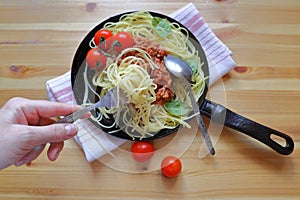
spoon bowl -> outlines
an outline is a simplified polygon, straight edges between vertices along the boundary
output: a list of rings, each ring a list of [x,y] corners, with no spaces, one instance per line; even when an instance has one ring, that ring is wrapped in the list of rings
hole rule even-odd
[[[186,80],[191,81],[192,79],[193,73],[191,69],[187,63],[183,60],[176,56],[171,55],[167,55],[165,58],[165,64],[167,68],[174,76],[179,77],[183,76]]]

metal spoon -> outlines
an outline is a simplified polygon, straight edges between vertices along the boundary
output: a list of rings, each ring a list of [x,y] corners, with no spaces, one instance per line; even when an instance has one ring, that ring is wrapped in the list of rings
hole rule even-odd
[[[194,96],[192,90],[190,83],[191,82],[193,73],[189,65],[184,61],[178,57],[170,55],[167,55],[164,61],[167,68],[173,75],[177,77],[182,79],[186,84],[188,88],[188,91],[194,113],[200,113],[196,115],[197,122],[200,129],[204,138],[206,144],[208,148],[211,155],[215,155],[215,151],[202,118],[199,110],[199,106],[197,104]]]

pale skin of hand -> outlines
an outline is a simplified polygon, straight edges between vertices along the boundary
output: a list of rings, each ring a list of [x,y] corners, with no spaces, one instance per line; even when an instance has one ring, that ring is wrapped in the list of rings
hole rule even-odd
[[[66,116],[81,108],[79,105],[71,105],[43,100],[32,100],[16,97],[8,101],[0,110],[0,170],[11,165],[19,166],[30,163],[40,155],[47,144],[50,144],[47,153],[48,159],[52,161],[56,160],[64,145],[64,141],[74,137],[77,133],[77,127],[73,124],[55,124],[54,116]]]

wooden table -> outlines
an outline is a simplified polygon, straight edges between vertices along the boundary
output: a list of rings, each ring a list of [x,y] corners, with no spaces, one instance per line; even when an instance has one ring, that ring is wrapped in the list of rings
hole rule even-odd
[[[224,128],[216,146],[217,153],[214,157],[210,156],[201,159],[197,157],[199,146],[193,143],[182,156],[183,171],[176,179],[166,179],[158,170],[148,173],[136,174],[121,172],[110,168],[97,161],[91,163],[87,162],[79,146],[72,140],[67,141],[64,150],[56,162],[48,161],[44,152],[30,167],[10,167],[0,172],[0,199],[7,199],[154,199],[300,199],[300,154],[297,148],[300,141],[300,56],[300,2],[296,0],[226,0],[222,1],[206,0],[191,0],[217,35],[233,51],[233,57],[239,67],[234,69],[222,79],[226,96],[226,107],[263,124],[290,135],[295,140],[295,150],[290,156],[282,156],[250,138],[228,128]],[[24,1],[12,0],[1,0],[0,5],[0,105],[4,104],[10,97],[19,96],[35,99],[46,99],[45,81],[64,73],[70,69],[73,57],[79,43],[88,31],[104,18],[117,13],[129,10],[142,10],[147,9],[167,14],[189,3],[181,0],[166,1],[156,0],[125,1],[115,0],[90,1],[84,0],[28,0]]]

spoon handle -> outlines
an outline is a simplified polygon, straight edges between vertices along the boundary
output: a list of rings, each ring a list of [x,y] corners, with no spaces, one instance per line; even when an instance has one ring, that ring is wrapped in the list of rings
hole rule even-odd
[[[200,112],[198,104],[196,102],[192,89],[190,84],[187,80],[183,78],[184,82],[185,81],[188,88],[189,97],[191,101],[192,107],[193,110],[196,115],[197,112],[196,118],[198,126],[200,129],[203,136],[208,149],[209,149],[210,154],[213,155],[215,154],[215,150],[212,144],[210,137],[208,133],[201,115]]]

